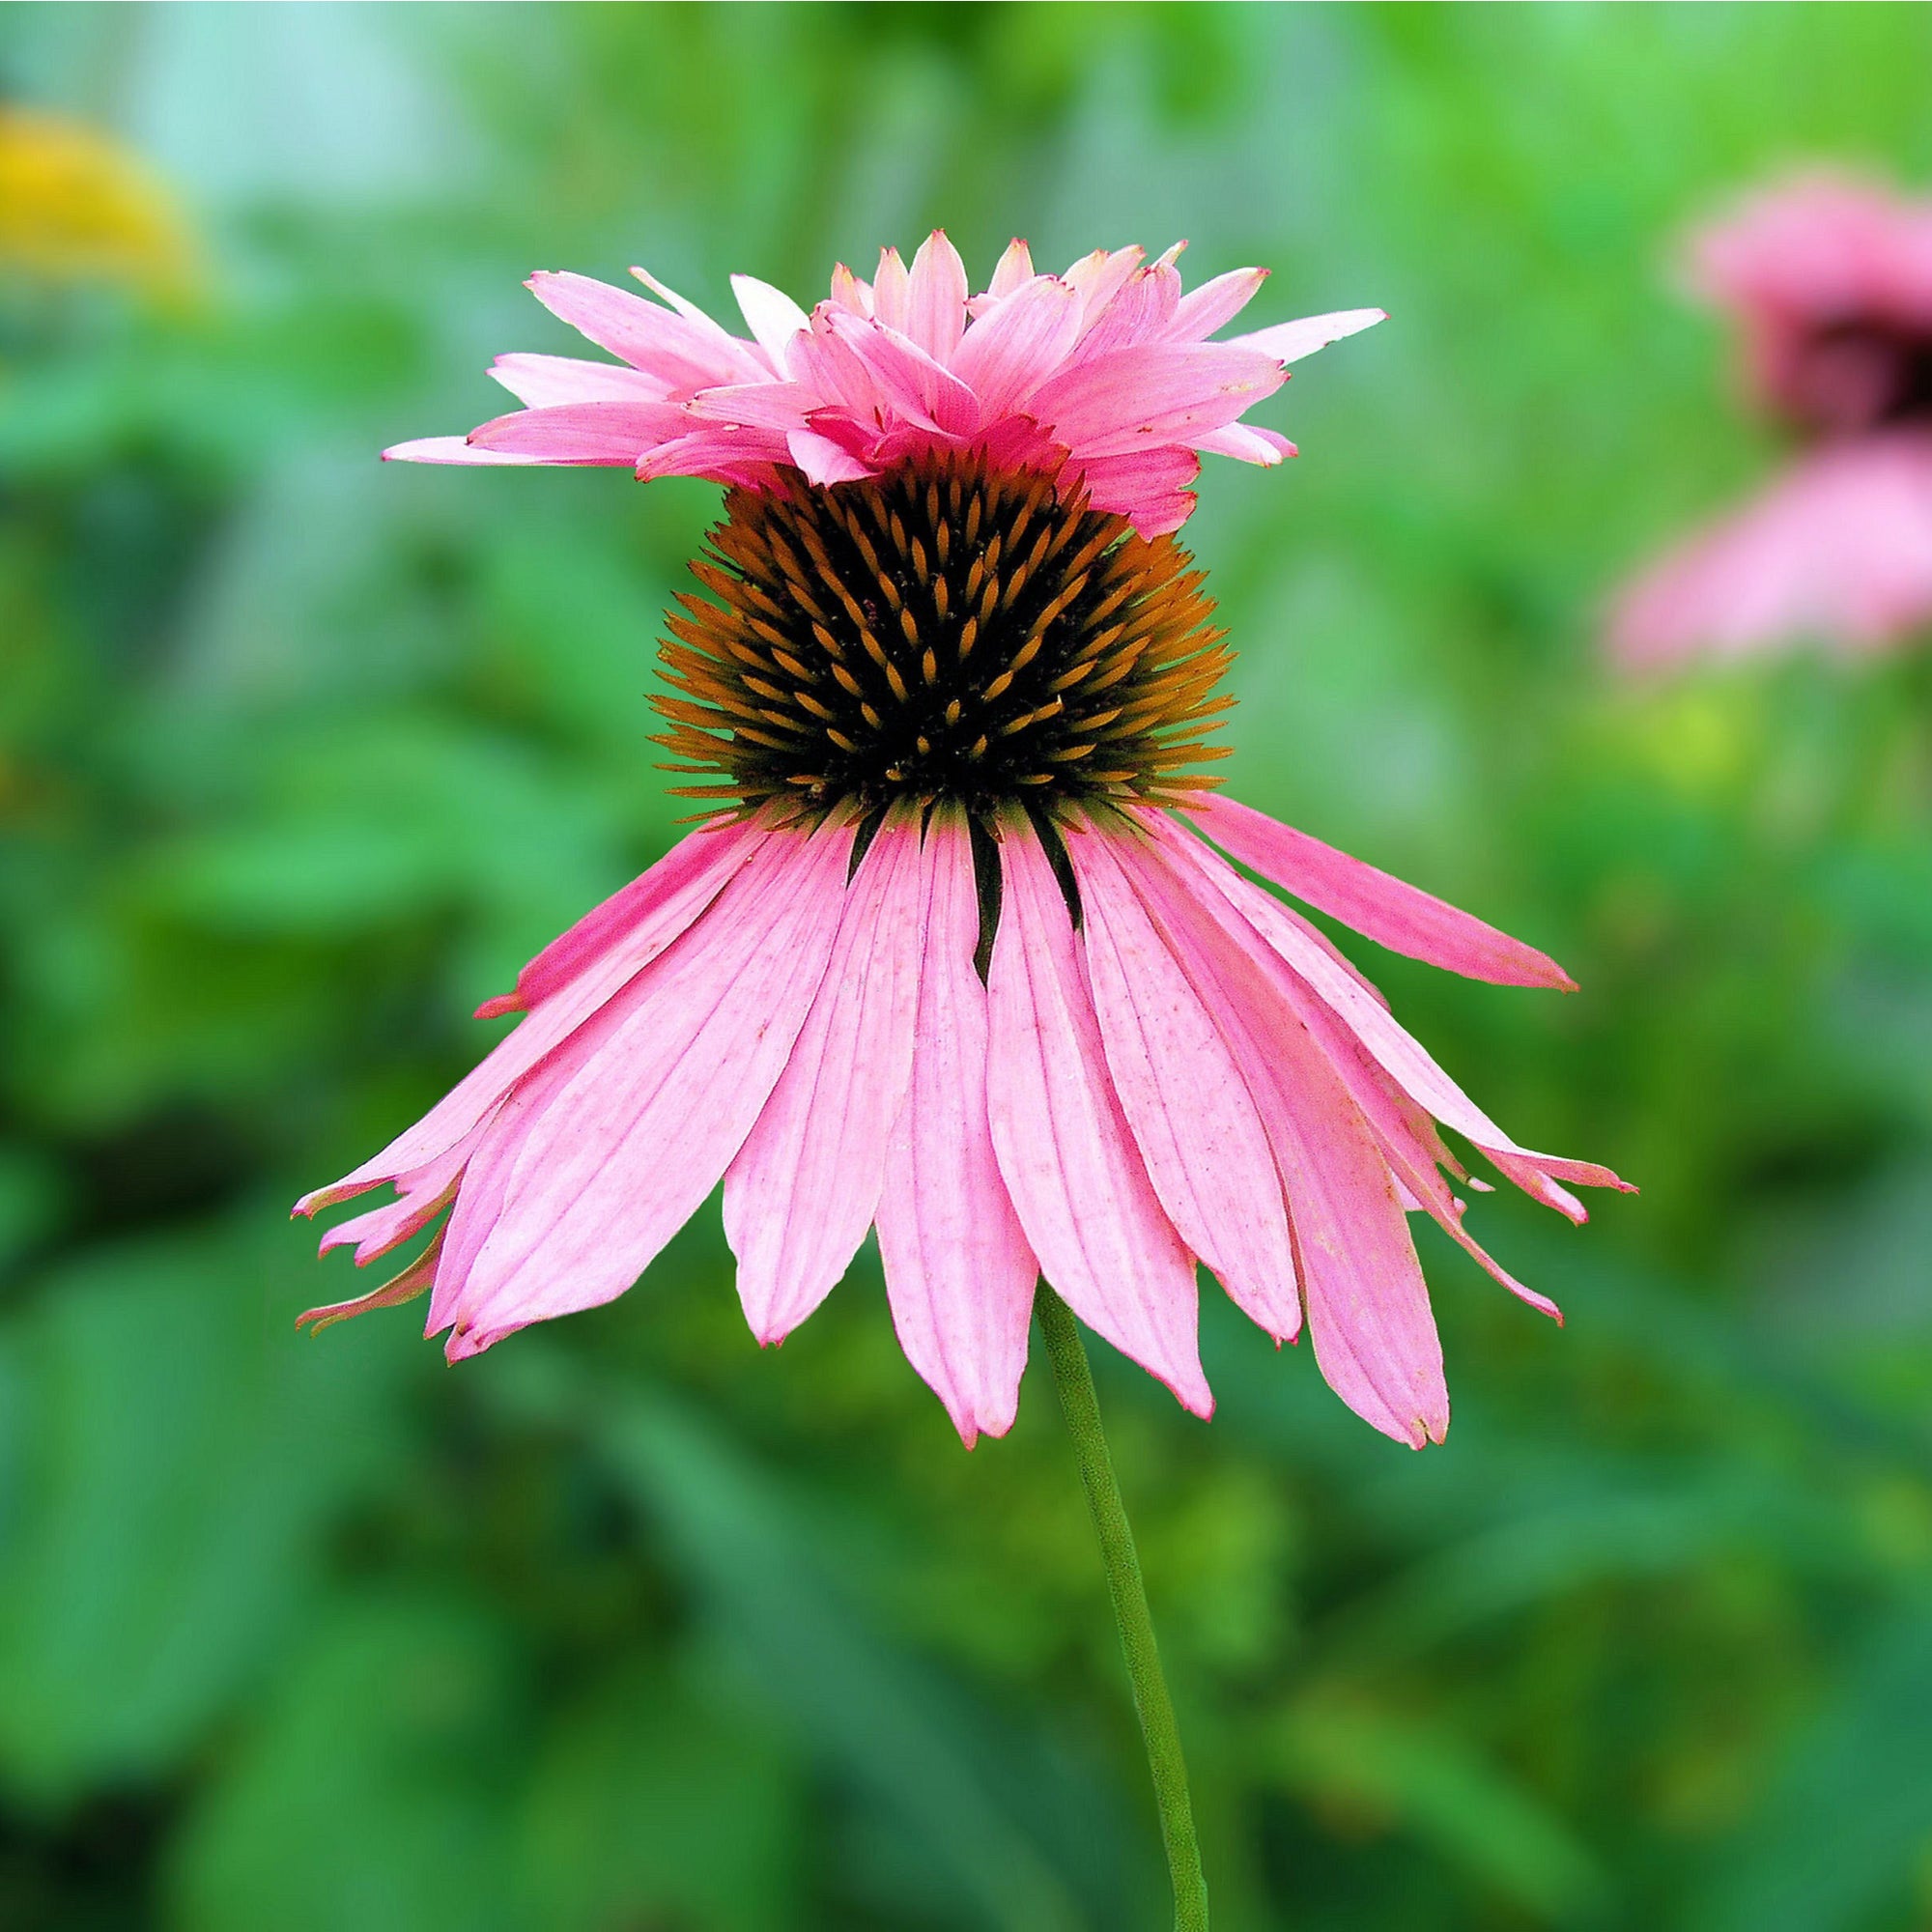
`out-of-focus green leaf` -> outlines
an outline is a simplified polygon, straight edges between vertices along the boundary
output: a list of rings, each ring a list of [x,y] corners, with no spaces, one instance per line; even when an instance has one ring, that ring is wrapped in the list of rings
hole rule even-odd
[[[186,1821],[166,1874],[172,1921],[204,1932],[255,1932],[268,1919],[291,1932],[415,1932],[447,1925],[495,1932],[521,1924],[508,1880],[513,1865],[498,1819],[519,1694],[515,1656],[484,1608],[456,1597],[352,1600],[328,1605],[214,1784]]]
[[[721,1705],[714,1687],[691,1687],[639,1660],[637,1665],[559,1716],[531,1770],[518,1834],[518,1896],[527,1923],[554,1932],[599,1932],[615,1925],[668,1922],[702,1932],[786,1932],[800,1923],[800,1880],[807,1830],[797,1770],[774,1737]]]
[[[1690,1893],[1680,1922],[1687,1932],[1841,1932],[1849,1927],[1908,1922],[1904,1913],[1932,1845],[1932,1602],[1911,1602],[1855,1659],[1833,1703],[1801,1739],[1759,1811],[1725,1848],[1706,1886]],[[1879,1907],[1893,1908],[1884,1919],[1873,1916]]]
[[[1604,1875],[1583,1843],[1531,1791],[1446,1731],[1338,1698],[1317,1695],[1294,1702],[1266,1727],[1274,1774],[1290,1788],[1328,1809],[1357,1807],[1426,1838],[1448,1860],[1543,1921],[1571,1922],[1603,1899]]]
[[[1080,1925],[1085,1916],[1048,1828],[1055,1803],[1065,1816],[1067,1802],[1015,1740],[992,1736],[959,1700],[861,1622],[824,1576],[775,1489],[687,1408],[653,1389],[612,1387],[574,1373],[565,1357],[531,1347],[501,1365],[496,1391],[511,1412],[571,1420],[583,1431],[648,1509],[761,1696],[785,1713],[803,1745],[894,1815],[923,1848],[933,1869],[921,1888],[925,1909],[950,1922],[1048,1932]]]
[[[263,1237],[198,1234],[107,1249],[34,1280],[0,1327],[0,1781],[37,1802],[67,1803],[90,1785],[171,1775],[235,1700],[257,1686],[303,1627],[305,1599],[322,1575],[322,1542],[332,1513],[377,1472],[394,1435],[384,1412],[401,1361],[389,1339],[373,1333],[327,1352],[296,1336],[289,1321],[289,1257],[272,1259]]]

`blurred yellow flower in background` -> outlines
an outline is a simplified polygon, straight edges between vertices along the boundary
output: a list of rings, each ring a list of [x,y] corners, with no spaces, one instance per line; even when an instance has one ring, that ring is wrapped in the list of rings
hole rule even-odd
[[[200,251],[174,195],[138,156],[100,129],[78,120],[12,105],[0,105],[0,275],[63,284],[104,283],[129,286],[157,298],[180,301],[196,284]]]

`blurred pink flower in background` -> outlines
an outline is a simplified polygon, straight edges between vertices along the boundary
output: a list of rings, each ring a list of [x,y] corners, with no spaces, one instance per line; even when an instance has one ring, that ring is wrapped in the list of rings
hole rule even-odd
[[[1792,433],[1799,447],[1786,467],[1758,497],[1671,551],[1622,592],[1611,619],[1611,650],[1626,668],[1647,669],[1695,656],[1739,657],[1810,639],[1854,656],[1890,647],[1932,621],[1932,200],[1907,200],[1872,184],[1815,176],[1762,193],[1692,240],[1691,277],[1695,291],[1737,322],[1748,403]]]
[[[825,1298],[874,1226],[898,1339],[967,1441],[1012,1424],[1039,1273],[1084,1321],[1205,1416],[1213,1406],[1197,1351],[1197,1259],[1267,1333],[1293,1341],[1306,1321],[1321,1374],[1374,1426],[1419,1448],[1448,1426],[1441,1350],[1406,1213],[1424,1210],[1515,1293],[1553,1316],[1464,1234],[1446,1124],[1530,1195],[1581,1221],[1572,1185],[1622,1186],[1608,1170],[1522,1149],[1463,1094],[1315,925],[1237,872],[1212,846],[1387,947],[1478,980],[1568,988],[1554,962],[1468,915],[1208,789],[1226,651],[1199,573],[1171,537],[1203,448],[1268,464],[1289,445],[1235,418],[1283,381],[1281,361],[1380,319],[1364,309],[1206,345],[1263,280],[1245,269],[1184,296],[1170,258],[1094,254],[1064,276],[1037,275],[1016,242],[980,298],[939,235],[905,271],[890,250],[870,286],[842,271],[813,315],[741,277],[750,342],[698,315],[559,275],[538,293],[634,366],[507,356],[496,369],[531,406],[461,440],[390,452],[434,460],[605,463],[726,481],[725,512],[665,645],[664,744],[715,816],[541,953],[485,1012],[526,1016],[468,1079],[381,1153],[298,1205],[309,1214],[387,1182],[400,1197],[327,1233],[365,1264],[448,1215],[418,1260],[373,1294],[304,1317],[322,1321],[430,1292],[429,1328],[458,1360],[526,1325],[622,1294],[720,1181],[747,1320],[760,1343],[779,1343]]]

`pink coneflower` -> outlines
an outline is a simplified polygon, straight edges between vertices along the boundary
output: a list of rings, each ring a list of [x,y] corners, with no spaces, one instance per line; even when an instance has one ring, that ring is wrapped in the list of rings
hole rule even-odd
[[[1612,619],[1611,647],[1625,666],[1640,669],[1696,655],[1738,657],[1809,638],[1855,655],[1890,647],[1932,620],[1932,201],[1908,201],[1873,185],[1819,177],[1765,193],[1694,241],[1691,265],[1696,291],[1739,325],[1748,401],[1797,438],[1800,452],[1757,497],[1670,553],[1624,592]]]
[[[746,1315],[759,1343],[779,1343],[825,1298],[874,1227],[899,1341],[968,1443],[1013,1422],[1037,1278],[1200,1415],[1212,1407],[1197,1350],[1197,1260],[1268,1334],[1293,1341],[1306,1320],[1322,1375],[1367,1421],[1418,1448],[1447,1428],[1441,1353],[1406,1214],[1426,1211],[1515,1293],[1552,1315],[1466,1236],[1444,1124],[1531,1195],[1580,1221],[1571,1184],[1621,1186],[1609,1171],[1520,1148],[1442,1071],[1315,925],[1231,867],[1224,853],[1390,949],[1492,982],[1568,988],[1555,963],[1462,911],[1209,790],[1226,650],[1191,558],[1174,542],[1202,449],[1270,464],[1291,446],[1236,418],[1285,380],[1283,362],[1380,318],[1365,309],[1208,342],[1258,290],[1263,271],[1240,270],[1184,295],[1172,260],[1120,250],[1040,276],[1015,242],[980,297],[937,234],[906,270],[888,250],[870,286],[842,270],[813,314],[741,277],[747,342],[664,291],[666,307],[569,275],[536,277],[542,299],[625,363],[505,356],[495,371],[530,406],[458,440],[406,445],[391,455],[448,460],[621,464],[645,476],[696,472],[725,482],[724,513],[664,646],[663,743],[713,817],[535,958],[486,1013],[523,1012],[520,1025],[430,1114],[300,1212],[391,1183],[401,1198],[329,1231],[364,1264],[447,1215],[420,1258],[374,1294],[304,1317],[321,1321],[422,1293],[455,1360],[524,1326],[622,1294],[720,1181]]]

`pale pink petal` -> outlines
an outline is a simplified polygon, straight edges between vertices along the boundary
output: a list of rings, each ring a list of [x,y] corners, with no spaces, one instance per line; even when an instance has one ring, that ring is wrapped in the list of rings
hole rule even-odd
[[[830,299],[837,308],[862,318],[869,318],[872,313],[872,286],[857,275],[842,262],[835,266],[831,280]]]
[[[950,364],[964,330],[968,283],[964,263],[943,230],[934,230],[917,252],[910,271],[907,312],[902,331],[936,360]],[[890,316],[880,315],[891,326],[899,326]]]
[[[1015,237],[1003,253],[988,285],[987,294],[996,298],[1006,298],[1034,277],[1035,271],[1028,244],[1024,240]]]
[[[1387,312],[1378,308],[1363,308],[1309,317],[1228,338],[1226,343],[1267,354],[1282,363],[1295,362],[1335,341],[1349,337],[1388,319]]]
[[[1192,438],[1193,448],[1202,453],[1222,455],[1263,467],[1273,467],[1298,454],[1296,446],[1285,437],[1267,429],[1241,423],[1233,423]]]
[[[849,888],[830,964],[784,1071],[724,1179],[724,1227],[739,1264],[738,1286],[748,1321],[761,1346],[781,1341],[819,1304],[844,1272],[875,1216],[882,1191],[889,1136],[901,1112],[910,1082],[925,910],[918,813],[896,814],[879,831]]]
[[[1092,829],[1066,838],[1083,905],[1085,952],[1109,1069],[1155,1191],[1179,1235],[1218,1277],[1238,1306],[1278,1340],[1293,1340],[1302,1317],[1283,1190],[1260,1115],[1233,1051],[1121,870],[1106,834]]]
[[[563,1086],[506,1132],[491,1129],[470,1167],[489,1225],[476,1239],[467,1180],[449,1224],[456,1331],[487,1333],[599,1304],[622,1293],[710,1193],[754,1123],[781,1071],[824,973],[843,904],[853,828],[828,822],[811,836],[781,832],[768,838],[698,923],[643,972],[599,1020],[595,1044]]]
[[[697,329],[713,353],[735,361],[749,370],[756,363],[749,348],[741,339],[733,336],[699,305],[669,288],[649,271],[634,265],[629,271]]]
[[[1015,1214],[998,1165],[987,1118],[987,999],[973,962],[979,940],[980,911],[970,838],[962,814],[941,808],[934,812],[922,852],[928,909],[911,1086],[891,1142],[876,1225],[895,1327],[911,1365],[942,1400],[968,1447],[979,1434],[1005,1435],[1016,1412],[1037,1267]]]
[[[1250,266],[1212,278],[1181,297],[1165,333],[1174,341],[1204,341],[1243,309],[1267,278],[1269,270]]]
[[[515,412],[485,422],[469,434],[475,447],[535,457],[550,465],[586,464],[634,466],[641,454],[689,432],[689,414],[677,404],[643,401],[602,401],[571,404]]]
[[[753,348],[729,336],[717,324],[694,309],[667,310],[637,296],[584,276],[568,272],[538,272],[526,284],[545,306],[601,347],[661,379],[673,394],[723,384],[756,380],[767,373]]]
[[[1458,908],[1228,797],[1204,797],[1190,814],[1216,844],[1286,891],[1392,951],[1473,979],[1498,983],[1576,990],[1576,982],[1552,959]]]
[[[1070,266],[1065,278],[1080,292],[1083,301],[1083,327],[1092,327],[1099,318],[1117,294],[1145,259],[1145,250],[1136,243],[1118,251],[1095,250]]]
[[[529,410],[578,402],[628,401],[662,401],[668,392],[662,379],[628,366],[548,355],[513,353],[497,355],[488,373]]]
[[[536,457],[478,448],[463,437],[436,437],[410,440],[384,448],[381,460],[447,465],[501,466],[506,467],[539,465],[543,460]]]
[[[1122,454],[1164,441],[1190,441],[1194,432],[1218,428],[1281,386],[1283,369],[1269,357],[1221,344],[1175,346],[1150,345],[1119,350],[1070,367],[1042,385],[1030,400],[1029,411],[1075,453],[1093,455]]]
[[[1131,275],[1097,319],[1083,333],[1074,361],[1081,362],[1120,350],[1167,339],[1181,298],[1180,277],[1171,266],[1155,264]]]
[[[755,277],[741,273],[730,276],[734,296],[754,339],[770,357],[776,370],[783,371],[785,347],[793,336],[810,327],[807,313],[787,294]]]
[[[771,835],[753,823],[736,823],[694,832],[649,871],[600,907],[533,959],[519,980],[519,991],[537,1009],[423,1119],[340,1181],[304,1197],[295,1210],[308,1215],[432,1161],[461,1141],[519,1082],[693,923]]]
[[[1190,882],[1150,845],[1127,872],[1247,1074],[1285,1184],[1316,1356],[1325,1378],[1350,1406],[1383,1433],[1420,1448],[1446,1432],[1449,1405],[1434,1318],[1393,1179],[1373,1132],[1317,1044],[1271,984],[1264,944],[1219,896]]]
[[[759,384],[727,385],[700,391],[683,406],[685,413],[682,429],[686,433],[713,423],[776,432],[780,437],[794,429],[809,426],[810,414],[833,400],[824,385],[814,380],[772,381]]]
[[[840,444],[824,435],[809,430],[794,430],[787,435],[786,442],[792,461],[811,483],[822,486],[863,478],[873,473],[867,464],[854,457]]]
[[[1066,903],[1044,852],[1022,815],[1013,813],[1002,823],[1002,906],[989,975],[988,1102],[994,1145],[1020,1224],[1051,1285],[1087,1324],[1167,1384],[1193,1413],[1210,1415],[1213,1402],[1198,1358],[1196,1276],[1192,1258],[1161,1207],[1114,1088]]]
[[[901,333],[908,331],[911,310],[910,276],[895,248],[882,248],[874,287],[873,314],[879,323]]]
[[[769,482],[768,465],[788,463],[789,454],[784,436],[777,431],[719,423],[672,440],[639,456],[634,472],[641,482],[675,475],[699,476],[726,484]]]
[[[1052,276],[1038,276],[1004,299],[989,314],[969,327],[952,357],[952,372],[975,392],[986,419],[997,419],[1019,406],[1032,391],[1049,376],[1070,351],[1079,332],[1081,301],[1072,286]]]

